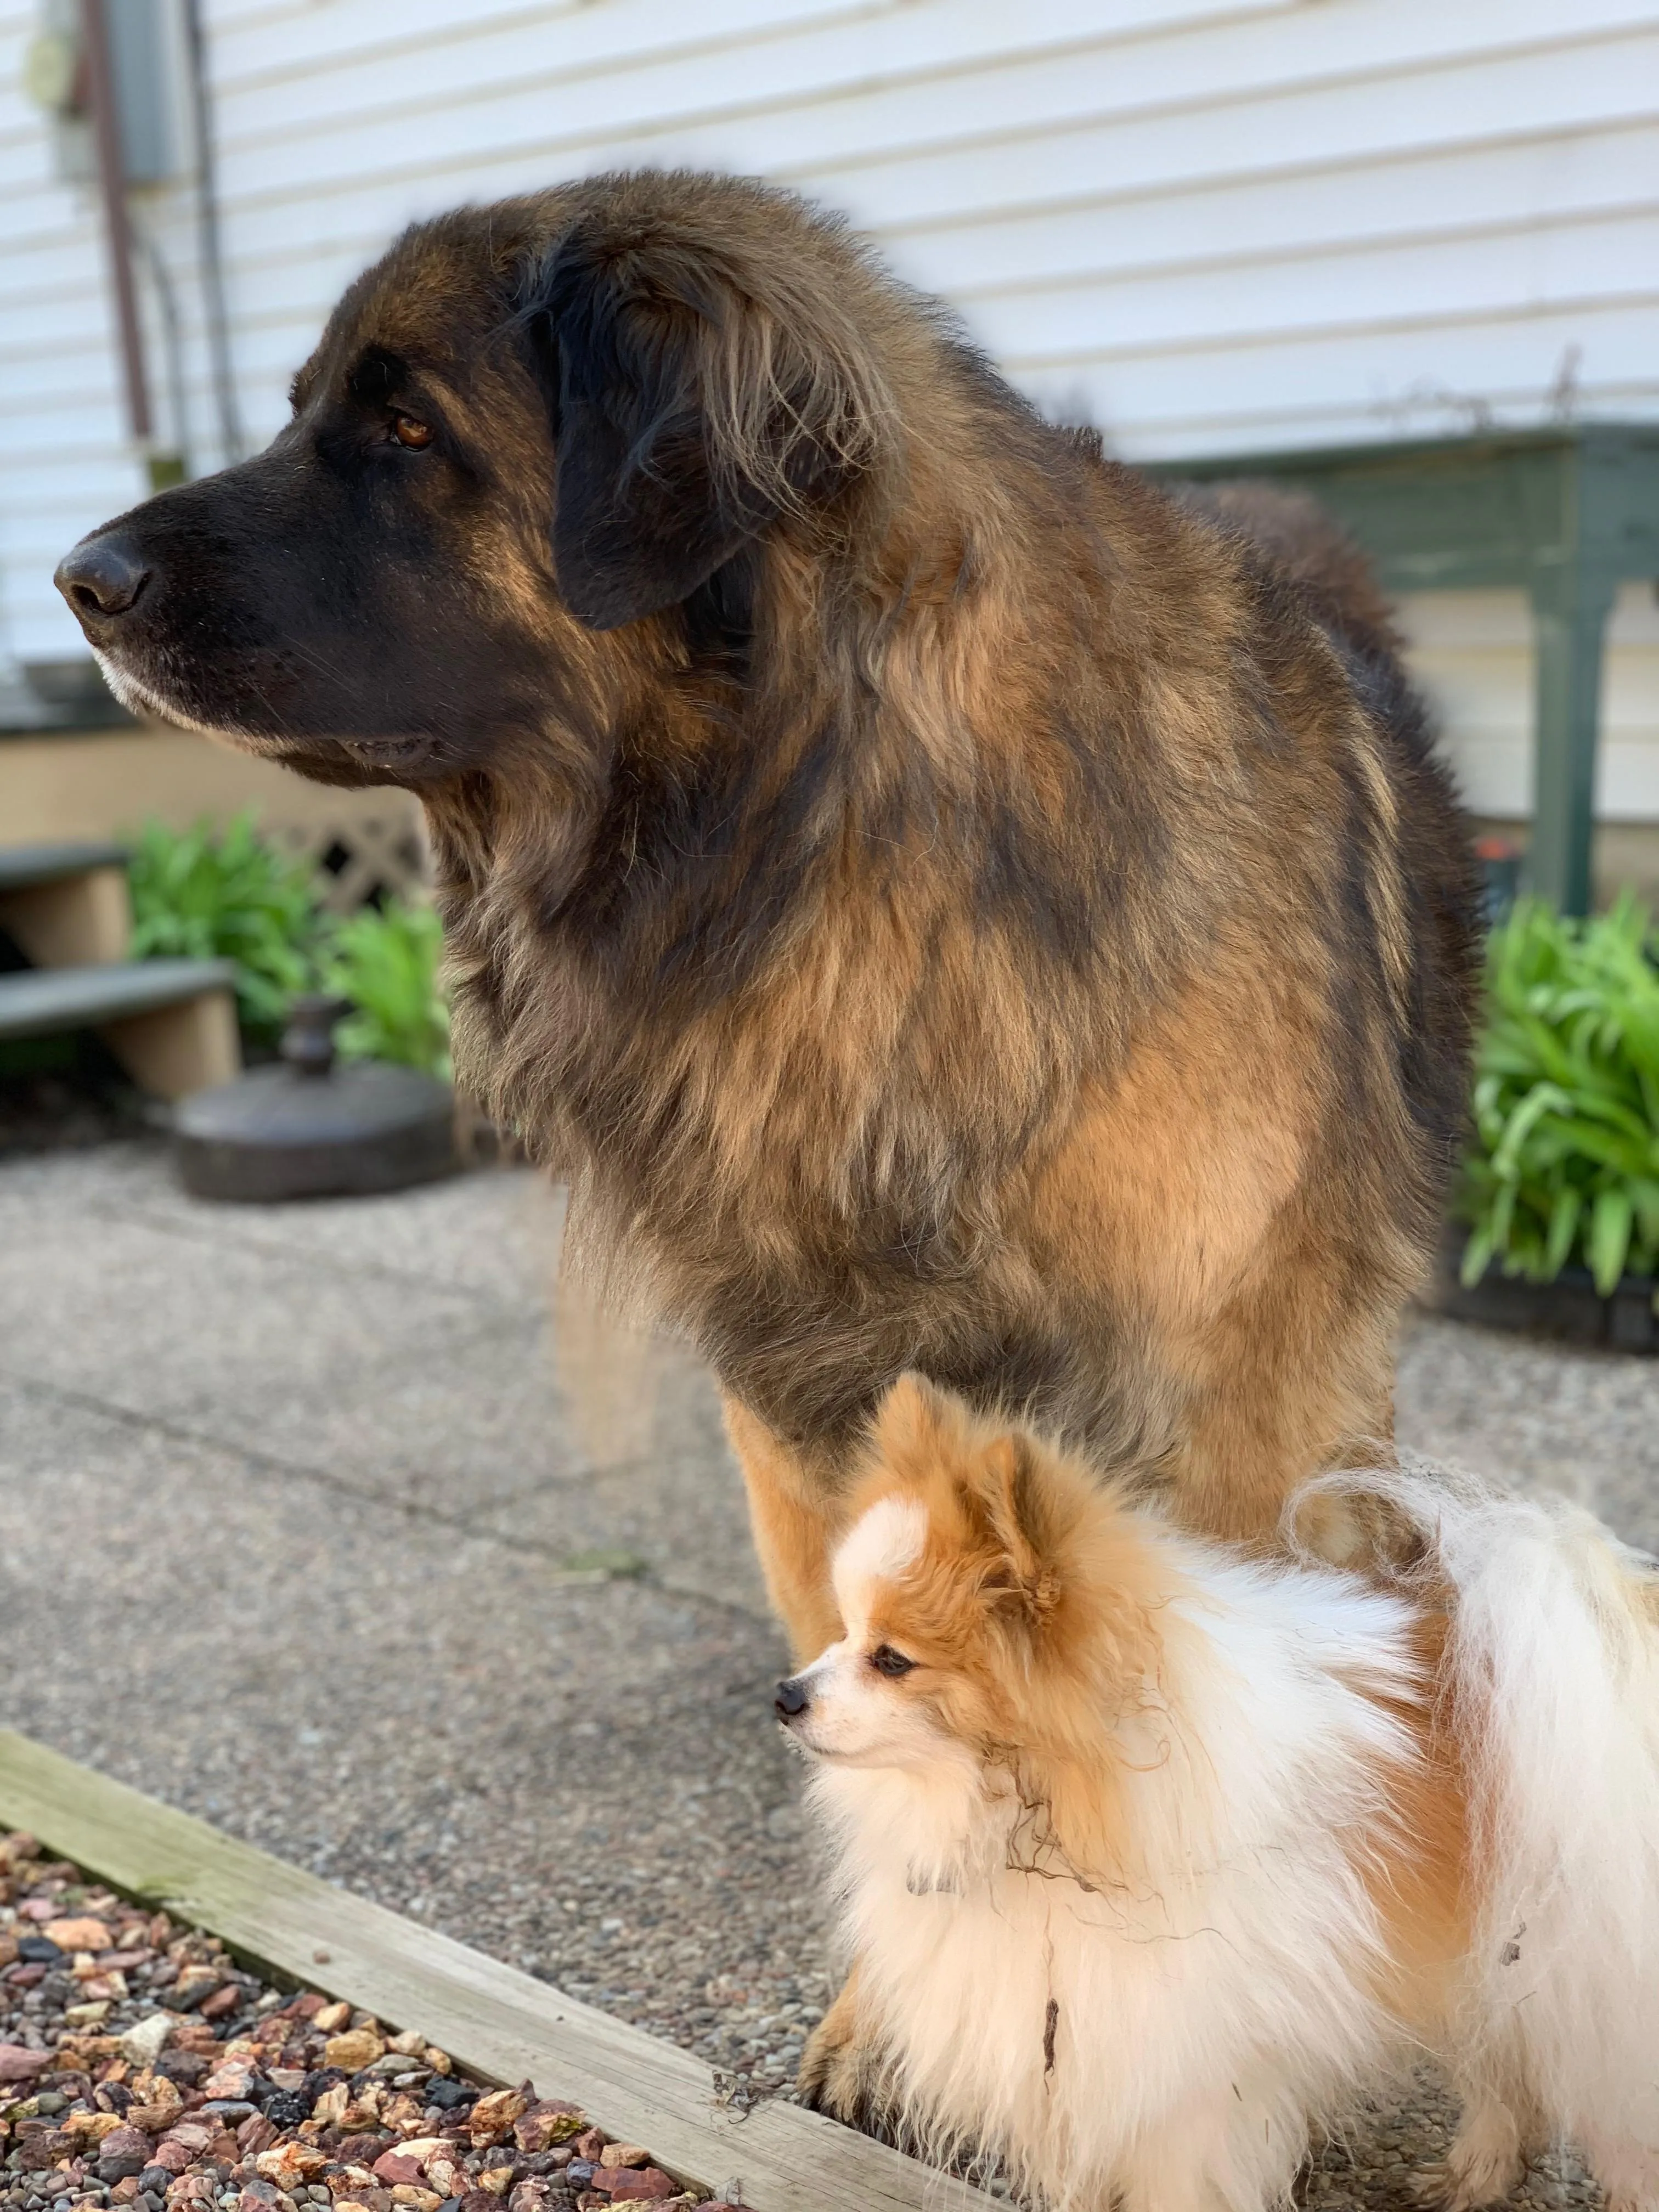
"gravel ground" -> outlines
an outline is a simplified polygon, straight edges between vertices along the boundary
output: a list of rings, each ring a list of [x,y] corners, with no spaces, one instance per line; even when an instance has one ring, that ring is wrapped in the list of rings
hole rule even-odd
[[[758,2094],[781,2089],[832,1985],[833,1963],[793,1767],[767,1717],[770,1685],[784,1657],[749,1553],[741,1497],[707,1379],[677,1346],[628,1337],[554,1294],[557,1203],[527,1172],[498,1171],[383,1200],[273,1210],[208,1208],[177,1194],[154,1147],[117,1146],[0,1167],[0,1717],[72,1755],[697,2051]],[[1399,1430],[1407,1445],[1522,1480],[1571,1488],[1636,1540],[1659,1542],[1659,1364],[1559,1350],[1419,1317],[1402,1341]],[[1417,2179],[1443,2154],[1447,2111],[1428,2081],[1325,2153],[1308,2185],[1320,2210],[1414,2204]],[[1584,2194],[1573,2178],[1540,2168],[1518,2202],[1557,2206]]]
[[[34,1838],[13,1832],[0,1841],[0,2203],[26,2212],[598,2212],[602,2206],[707,2204],[652,2161],[647,2146],[605,2137],[573,2103],[539,2097],[533,2085],[482,2091],[416,2028],[395,2032],[369,2014],[311,1991],[284,1992],[235,1967],[216,1939],[124,1902],[63,1862],[46,1863]]]

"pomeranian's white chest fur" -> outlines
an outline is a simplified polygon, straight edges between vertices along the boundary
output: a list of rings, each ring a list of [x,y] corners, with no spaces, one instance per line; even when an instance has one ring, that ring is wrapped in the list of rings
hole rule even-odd
[[[964,1762],[912,1771],[826,1766],[812,1785],[839,1838],[848,1935],[860,1961],[860,1996],[896,2061],[896,2090],[939,2150],[959,2140],[1001,2148],[1053,2204],[1093,2206],[1116,2192],[1146,2212],[1270,2202],[1288,2186],[1305,2148],[1309,2115],[1339,2103],[1376,2063],[1395,2033],[1372,1992],[1380,1931],[1358,1863],[1380,1816],[1377,1754],[1405,1753],[1376,1701],[1347,1681],[1413,1692],[1405,1609],[1382,1597],[1363,1603],[1309,1575],[1289,1605],[1285,1577],[1211,1565],[1189,1620],[1170,1624],[1168,1678],[1111,1728],[1123,1831],[1135,1839],[1135,1863],[1108,1870],[1070,1868],[1011,1784]]]

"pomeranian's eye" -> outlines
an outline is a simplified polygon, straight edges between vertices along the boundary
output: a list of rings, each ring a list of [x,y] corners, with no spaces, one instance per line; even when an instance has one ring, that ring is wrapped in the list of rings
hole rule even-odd
[[[913,1670],[915,1662],[889,1644],[883,1644],[872,1653],[870,1664],[886,1677],[896,1679]]]
[[[399,413],[393,416],[392,422],[392,436],[402,446],[410,449],[422,449],[432,442],[434,432],[428,424],[405,414]]]

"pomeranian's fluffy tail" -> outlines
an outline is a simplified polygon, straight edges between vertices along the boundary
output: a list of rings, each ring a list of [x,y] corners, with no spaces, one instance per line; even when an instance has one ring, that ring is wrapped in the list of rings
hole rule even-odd
[[[1403,1476],[1395,1493],[1428,1540],[1425,1571],[1449,1585],[1453,1599],[1446,1680],[1470,1790],[1474,1932],[1462,2042],[1466,2094],[1506,2104],[1522,2130],[1576,2139],[1610,2182],[1659,2154],[1659,1583],[1652,1565],[1623,1546],[1587,1512],[1569,1504],[1498,1494],[1468,1485]]]

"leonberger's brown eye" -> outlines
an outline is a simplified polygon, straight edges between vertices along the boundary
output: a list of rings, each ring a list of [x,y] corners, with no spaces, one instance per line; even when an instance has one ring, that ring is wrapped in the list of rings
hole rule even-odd
[[[890,1645],[884,1644],[877,1647],[871,1656],[871,1664],[879,1672],[890,1679],[896,1679],[913,1670],[916,1663]]]
[[[429,425],[405,414],[398,413],[392,417],[392,433],[397,442],[409,449],[422,449],[432,442],[434,433]]]

